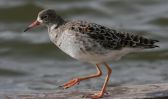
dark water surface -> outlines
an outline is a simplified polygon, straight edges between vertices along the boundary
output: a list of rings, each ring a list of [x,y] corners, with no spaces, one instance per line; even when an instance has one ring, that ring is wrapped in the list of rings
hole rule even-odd
[[[110,80],[110,85],[114,86],[122,84],[138,84],[153,83],[168,82],[168,13],[168,0],[42,0],[38,1],[20,0],[0,0],[0,13],[1,11],[0,20],[0,90],[16,90],[20,89],[29,90],[41,90],[46,89],[53,90],[59,85],[74,77],[83,76],[96,72],[95,67],[90,64],[83,63],[75,60],[71,58],[62,52],[55,46],[49,41],[49,38],[47,33],[47,29],[43,27],[24,33],[23,31],[27,25],[36,19],[37,12],[45,8],[53,8],[61,15],[67,19],[79,20],[78,19],[86,20],[107,26],[127,31],[137,32],[139,35],[143,35],[160,40],[158,44],[160,48],[149,50],[143,52],[130,54],[128,55],[118,62],[111,63],[111,67],[113,68],[113,74]],[[103,83],[105,74],[105,72],[103,77],[82,82],[80,85],[73,88],[88,88],[99,89]],[[102,66],[104,73],[105,70]]]

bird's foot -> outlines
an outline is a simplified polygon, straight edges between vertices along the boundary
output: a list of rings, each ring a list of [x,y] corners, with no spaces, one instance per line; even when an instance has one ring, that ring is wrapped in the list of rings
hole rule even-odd
[[[99,92],[91,96],[92,99],[98,99],[102,97],[103,97],[103,93],[101,92]]]
[[[104,94],[102,94],[104,93],[100,91],[100,92],[90,95],[86,95],[82,97],[85,98],[97,99],[102,98]]]
[[[65,89],[69,88],[75,85],[80,83],[80,79],[78,78],[74,78],[76,79],[73,79],[69,81],[61,86],[59,86]]]

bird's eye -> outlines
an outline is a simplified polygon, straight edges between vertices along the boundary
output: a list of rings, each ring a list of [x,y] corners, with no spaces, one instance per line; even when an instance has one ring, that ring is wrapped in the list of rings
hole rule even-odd
[[[41,18],[42,19],[47,19],[48,17],[48,15],[46,15]]]
[[[45,22],[49,21],[48,20],[48,15],[45,15],[40,18]]]

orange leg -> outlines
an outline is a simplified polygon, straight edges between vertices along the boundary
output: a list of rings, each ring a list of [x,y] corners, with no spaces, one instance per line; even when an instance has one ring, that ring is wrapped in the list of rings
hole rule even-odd
[[[100,77],[102,74],[102,72],[98,63],[97,65],[96,63],[97,73],[86,77],[76,78],[69,81],[61,86],[62,87],[65,89],[66,89],[80,83],[80,81],[86,80],[92,78],[96,77]]]
[[[107,63],[104,63],[104,64],[106,67],[108,71],[108,73],[105,80],[104,84],[100,92],[99,92],[92,96],[92,99],[97,99],[101,97],[103,97],[105,91],[107,86],[107,84],[109,80],[110,76],[112,72],[112,70]]]

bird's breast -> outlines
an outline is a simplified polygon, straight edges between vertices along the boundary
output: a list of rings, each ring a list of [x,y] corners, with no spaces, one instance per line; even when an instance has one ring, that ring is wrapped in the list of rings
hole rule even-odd
[[[62,51],[74,58],[78,58],[77,57],[80,53],[80,48],[81,46],[76,39],[76,36],[70,31],[64,31],[64,33],[63,31],[59,37],[56,37],[57,35],[55,37],[55,41],[52,37],[49,39],[52,39],[53,43],[59,47]]]

